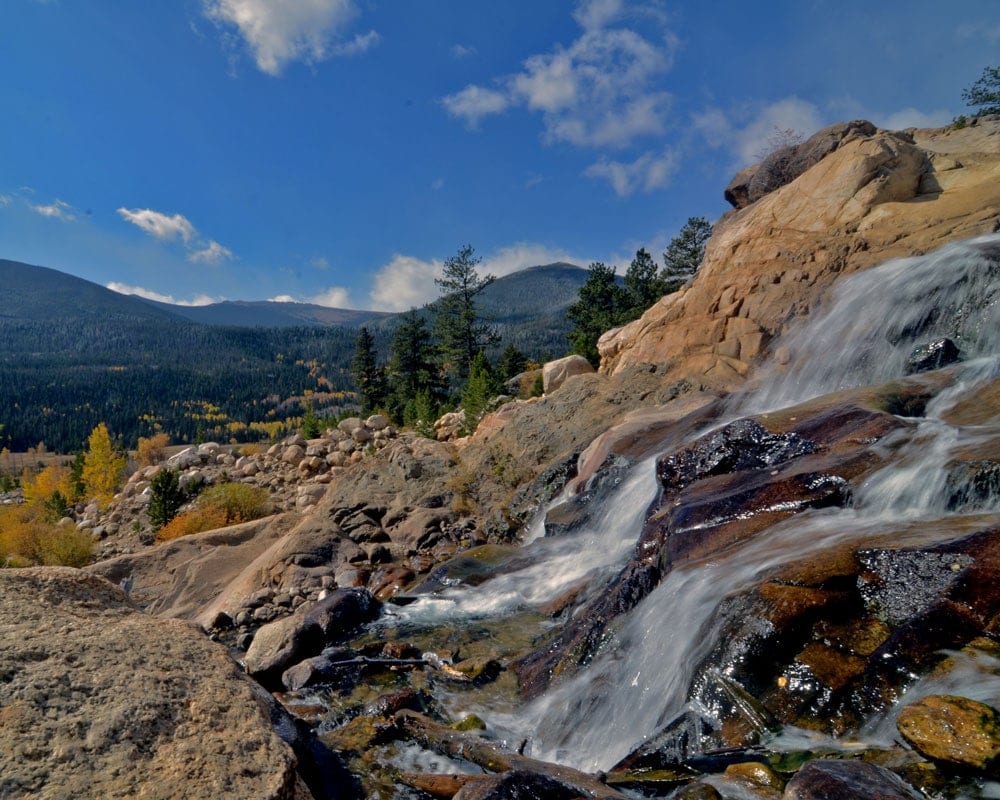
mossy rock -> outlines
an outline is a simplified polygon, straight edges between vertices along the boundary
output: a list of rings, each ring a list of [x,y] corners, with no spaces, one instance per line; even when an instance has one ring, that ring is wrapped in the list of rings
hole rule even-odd
[[[930,695],[907,706],[900,712],[897,727],[905,739],[921,754],[933,760],[963,767],[995,773],[1000,757],[1000,712],[988,705],[965,697],[950,695]]]

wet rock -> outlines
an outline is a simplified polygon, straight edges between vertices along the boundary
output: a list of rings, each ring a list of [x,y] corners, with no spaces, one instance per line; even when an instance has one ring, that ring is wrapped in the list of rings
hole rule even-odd
[[[742,471],[769,468],[798,456],[814,452],[817,445],[794,433],[774,434],[752,419],[742,419],[730,424],[671,455],[658,460],[656,472],[661,487],[668,492],[676,491],[702,478]]]
[[[858,558],[866,571],[858,578],[861,595],[870,612],[893,627],[901,625],[907,620],[929,609],[958,579],[962,570],[975,561],[969,555],[913,550],[863,550],[858,552]]]
[[[427,704],[423,696],[412,688],[407,687],[396,692],[381,695],[375,700],[365,706],[363,713],[368,716],[377,716],[390,717],[399,711],[406,709],[419,712],[425,712]]]
[[[729,780],[746,788],[761,798],[780,798],[785,785],[783,780],[767,764],[751,761],[731,765],[724,770],[724,777]]]
[[[454,796],[454,800],[571,800],[581,797],[578,789],[558,781],[550,777],[520,770],[512,770],[502,774],[467,784]]]
[[[321,734],[319,738],[324,744],[337,752],[359,754],[366,752],[376,745],[394,738],[396,734],[395,728],[391,722],[378,717],[359,716],[352,719],[344,725],[333,730]]]
[[[906,363],[906,374],[912,374],[934,370],[959,361],[960,357],[959,349],[950,338],[940,338],[928,343],[917,346],[910,354]]]
[[[948,509],[967,513],[976,509],[986,508],[991,505],[1000,503],[1000,461],[988,460],[962,461],[951,466],[947,477],[946,490],[948,494],[947,505]]]
[[[344,636],[361,624],[377,617],[381,604],[365,589],[339,589],[311,606],[303,606],[290,616],[265,625],[258,630],[247,652],[245,664],[248,673],[267,686],[274,686],[288,667],[304,659],[318,654],[329,644]]]
[[[863,761],[851,760],[816,760],[808,763],[788,782],[783,800],[830,800],[842,798],[877,798],[881,800],[918,800],[923,796],[901,780],[897,775],[887,769]]]
[[[1000,713],[995,708],[965,697],[946,695],[930,695],[907,706],[900,712],[897,722],[898,730],[916,750],[928,758],[959,766],[982,770],[993,770],[1000,755]]]
[[[714,787],[707,783],[701,781],[697,781],[686,785],[670,796],[675,800],[722,800],[722,797]]]

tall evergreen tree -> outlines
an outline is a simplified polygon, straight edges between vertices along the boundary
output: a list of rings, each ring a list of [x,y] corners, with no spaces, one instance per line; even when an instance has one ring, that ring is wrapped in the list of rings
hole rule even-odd
[[[615,267],[596,262],[590,265],[587,279],[579,290],[578,300],[567,309],[567,316],[574,326],[568,335],[573,353],[584,356],[596,367],[599,363],[599,356],[596,346],[598,340],[604,332],[620,324],[628,305],[626,291],[616,282]]]
[[[624,287],[629,307],[629,315],[637,319],[644,311],[655,303],[663,294],[663,282],[657,277],[658,267],[652,256],[643,248],[639,248],[624,276]]]
[[[704,256],[705,245],[712,233],[712,225],[703,217],[690,217],[678,234],[670,242],[664,254],[664,268],[661,274],[661,279],[665,293],[676,291],[696,272]]]
[[[434,280],[443,294],[434,305],[434,320],[435,332],[447,371],[462,385],[468,377],[473,359],[480,350],[498,340],[497,333],[482,319],[476,297],[496,279],[493,275],[480,276],[477,269],[482,259],[476,256],[471,245],[466,245],[444,262],[443,277]]]
[[[413,401],[419,392],[426,392],[427,398],[437,400],[441,393],[441,389],[431,336],[425,320],[414,308],[402,316],[401,321],[393,334],[389,367],[391,388],[390,393],[390,405],[395,419],[403,419],[407,403]]]
[[[377,359],[374,338],[364,325],[360,330],[355,345],[355,351],[351,366],[351,371],[357,390],[362,413],[368,414],[385,405],[387,391],[385,369],[377,363]]]

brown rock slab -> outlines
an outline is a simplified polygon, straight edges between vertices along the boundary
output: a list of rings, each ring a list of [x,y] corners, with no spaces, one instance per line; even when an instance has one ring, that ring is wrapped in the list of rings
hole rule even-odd
[[[923,796],[889,770],[866,762],[854,760],[816,760],[808,763],[788,782],[783,800],[839,800],[849,798],[869,798],[873,800],[917,800]]]

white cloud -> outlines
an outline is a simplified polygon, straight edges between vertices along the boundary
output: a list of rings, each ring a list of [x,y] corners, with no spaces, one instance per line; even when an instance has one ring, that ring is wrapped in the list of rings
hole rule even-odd
[[[451,55],[457,59],[463,59],[477,54],[477,49],[473,46],[467,46],[460,44],[455,44],[450,49]]]
[[[432,182],[431,187],[435,191],[439,190],[444,187],[445,182],[443,178],[439,177]]]
[[[601,29],[621,15],[624,10],[624,3],[620,0],[585,0],[578,5],[573,14],[574,19],[586,30]]]
[[[206,246],[201,249],[193,251],[187,257],[189,262],[214,265],[233,258],[233,254],[230,249],[211,239]]]
[[[671,95],[656,88],[655,81],[671,67],[678,39],[659,25],[662,34],[654,41],[626,27],[607,27],[626,10],[621,0],[588,0],[579,5],[573,16],[585,31],[568,47],[556,46],[551,52],[527,57],[521,71],[498,79],[499,90],[471,85],[441,100],[449,114],[462,119],[471,127],[476,127],[484,117],[502,112],[513,106],[523,106],[542,115],[546,141],[594,147],[624,147],[639,136],[663,134]]]
[[[294,297],[290,295],[284,294],[286,295],[279,295],[272,297],[268,298],[268,302],[283,303],[296,303],[301,302]]]
[[[375,30],[371,30],[364,34],[356,34],[350,41],[343,43],[335,44],[330,47],[330,54],[343,57],[349,57],[362,54],[376,46],[381,42],[381,36]]]
[[[929,112],[923,112],[915,108],[910,107],[886,115],[872,114],[870,120],[879,127],[889,130],[901,130],[912,127],[917,128],[943,127],[951,122],[953,115],[946,110],[942,109]]]
[[[472,85],[470,85],[455,94],[444,97],[441,102],[451,116],[462,118],[470,128],[476,129],[482,118],[494,114],[501,113],[508,108],[511,102],[505,93]]]
[[[338,41],[338,36],[359,15],[354,0],[204,0],[204,10],[207,17],[220,26],[234,26],[253,54],[257,67],[263,72],[276,76],[292,61],[319,62],[331,56],[349,56],[364,52],[378,43],[380,37],[374,30],[347,41]]]
[[[320,270],[327,270],[329,267],[329,262],[325,256],[318,256],[313,258],[309,261],[309,265],[315,269]]]
[[[343,287],[330,287],[310,298],[308,302],[318,305],[327,307],[340,309],[353,307],[350,300],[349,294],[349,290]]]
[[[414,257],[396,254],[390,262],[378,270],[373,277],[373,284],[369,296],[372,308],[376,310],[395,311],[405,311],[413,307],[419,307],[436,298],[438,294],[434,279],[441,276],[443,264],[440,260],[424,261]]]
[[[588,167],[584,174],[588,177],[606,179],[619,197],[626,197],[637,191],[647,193],[667,186],[676,169],[677,163],[676,155],[671,148],[665,148],[662,152],[648,151],[634,161],[626,163],[604,159]]]
[[[819,109],[813,104],[792,96],[752,110],[727,113],[717,108],[710,108],[693,116],[694,128],[702,134],[706,143],[713,147],[729,149],[733,153],[737,168],[749,165],[759,160],[758,155],[766,149],[776,130],[781,131],[788,129],[801,133],[806,138],[823,126],[823,119]]]
[[[28,204],[30,209],[39,215],[64,221],[73,221],[77,218],[72,212],[72,206],[61,200],[57,199],[52,203],[47,205],[37,204]]]
[[[110,282],[106,284],[106,288],[115,292],[126,295],[133,295],[160,302],[184,306],[204,306],[221,301],[206,295],[198,295],[188,300],[176,299],[171,295],[162,294],[142,287],[134,286],[118,282]]]
[[[129,209],[122,207],[117,210],[118,214],[125,220],[137,226],[155,238],[163,240],[181,239],[186,243],[190,242],[196,234],[196,230],[187,218],[180,214],[169,215],[149,209]]]
[[[6,195],[0,194],[0,207],[5,207],[11,204],[13,199],[10,195]]]

